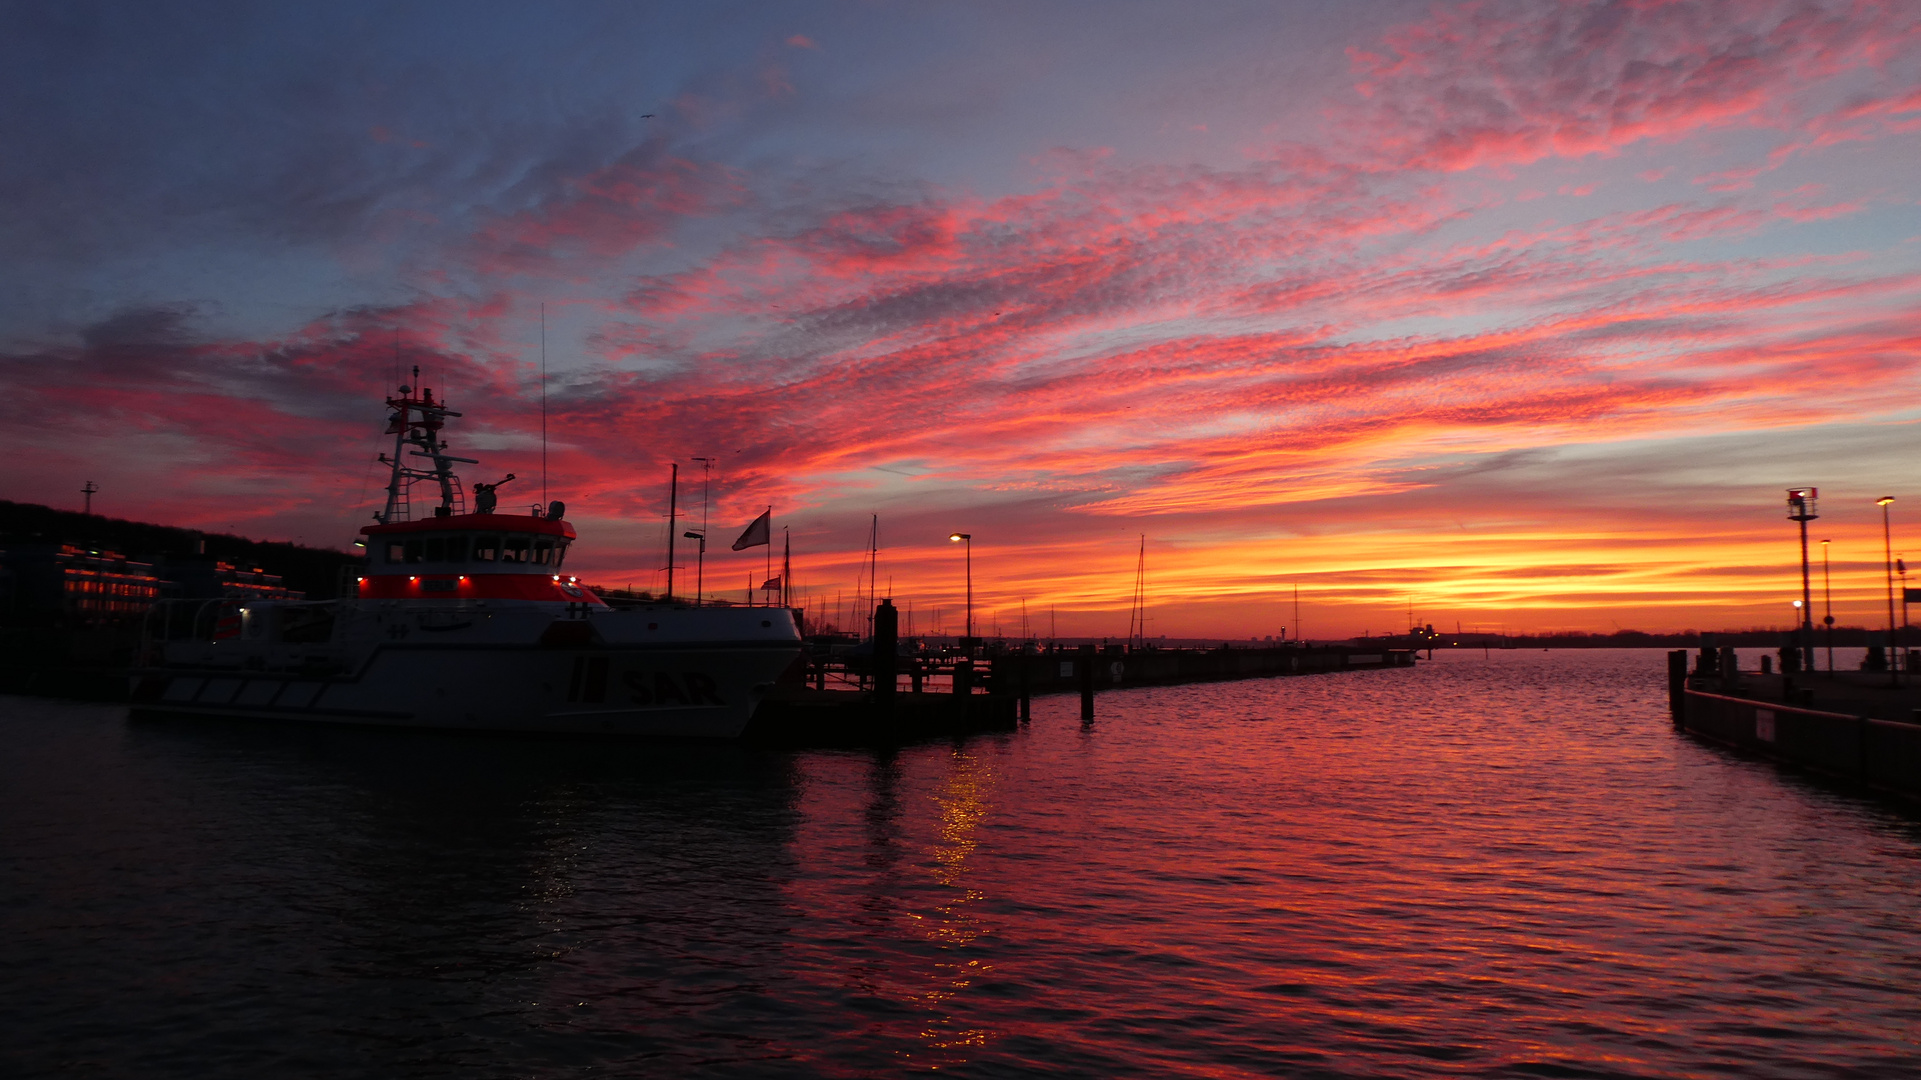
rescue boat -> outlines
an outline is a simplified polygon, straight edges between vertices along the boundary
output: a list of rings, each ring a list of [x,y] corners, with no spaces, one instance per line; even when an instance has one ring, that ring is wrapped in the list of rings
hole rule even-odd
[[[511,514],[498,508],[497,484],[476,484],[472,508],[453,465],[479,462],[449,455],[441,433],[453,411],[428,390],[403,385],[386,403],[394,443],[385,508],[360,533],[367,559],[336,601],[225,600],[163,602],[150,611],[132,689],[135,712],[508,732],[606,734],[728,739],[741,735],[778,676],[798,658],[803,643],[795,615],[786,607],[718,606],[673,597],[612,607],[565,569],[576,534],[560,501]],[[432,494],[424,501],[413,496],[421,484]]]

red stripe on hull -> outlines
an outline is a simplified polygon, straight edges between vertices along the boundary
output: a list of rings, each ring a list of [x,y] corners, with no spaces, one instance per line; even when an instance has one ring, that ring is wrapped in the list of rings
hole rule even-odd
[[[550,575],[520,574],[482,574],[470,575],[429,574],[420,576],[386,575],[360,578],[357,596],[362,599],[477,600],[506,600],[584,603],[605,606],[588,588],[565,579],[557,581]]]

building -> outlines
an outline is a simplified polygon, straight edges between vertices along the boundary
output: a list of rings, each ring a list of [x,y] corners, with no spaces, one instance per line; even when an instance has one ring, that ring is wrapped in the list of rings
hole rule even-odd
[[[133,560],[108,549],[92,549],[69,543],[11,545],[0,554],[5,573],[0,578],[0,607],[9,623],[16,625],[99,626],[138,622],[155,602],[172,591],[150,563]]]
[[[305,596],[303,592],[285,589],[281,575],[267,573],[263,568],[238,566],[223,560],[202,556],[163,559],[158,567],[158,573],[179,588],[175,595],[188,599],[235,598],[247,600],[266,599],[300,600]]]

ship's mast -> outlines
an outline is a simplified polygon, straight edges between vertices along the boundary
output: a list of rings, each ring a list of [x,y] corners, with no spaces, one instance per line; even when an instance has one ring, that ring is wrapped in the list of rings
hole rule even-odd
[[[410,518],[409,487],[419,480],[435,481],[440,490],[440,501],[433,516],[445,516],[464,512],[464,496],[457,477],[450,468],[451,463],[477,464],[476,460],[446,455],[447,443],[438,438],[446,417],[463,415],[433,400],[431,389],[418,389],[419,367],[411,369],[416,387],[399,386],[399,397],[387,399],[385,403],[392,411],[387,432],[396,438],[392,457],[382,453],[380,460],[392,467],[385,509],[375,517],[383,525]],[[432,469],[418,468],[405,463],[404,456],[428,458],[432,463]]]

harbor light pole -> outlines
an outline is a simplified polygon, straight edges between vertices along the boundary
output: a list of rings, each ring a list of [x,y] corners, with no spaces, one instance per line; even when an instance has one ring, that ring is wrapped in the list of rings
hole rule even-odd
[[[1788,519],[1799,523],[1803,594],[1801,602],[1797,606],[1801,617],[1797,629],[1800,640],[1800,666],[1805,670],[1813,669],[1810,577],[1809,568],[1807,522],[1817,518],[1817,488],[1810,487],[1787,490]]]
[[[974,636],[972,605],[971,572],[971,533],[954,533],[949,536],[950,542],[964,542],[966,551],[966,637],[971,640]]]
[[[1835,620],[1832,614],[1829,554],[1830,540],[1824,539],[1820,542],[1822,547],[1824,578],[1824,624],[1826,628],[1828,661],[1830,676],[1834,671],[1833,642],[1832,634]]]
[[[1893,580],[1891,545],[1891,536],[1888,507],[1895,499],[1891,496],[1883,496],[1876,503],[1882,508],[1884,521],[1884,569],[1886,581],[1887,618],[1889,630],[1887,652],[1890,675],[1890,685],[1899,685],[1898,666],[1894,658],[1895,623],[1894,619]]]
[[[694,606],[698,607],[702,606],[704,594],[704,563],[705,533],[700,531],[690,531],[683,532],[683,538],[698,540],[697,567],[697,593]]]

